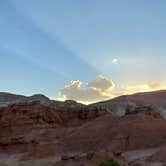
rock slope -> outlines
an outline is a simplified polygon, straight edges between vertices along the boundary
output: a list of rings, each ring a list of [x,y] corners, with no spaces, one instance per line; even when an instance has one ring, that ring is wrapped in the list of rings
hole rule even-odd
[[[134,95],[127,95],[118,97],[114,99],[97,103],[95,103],[88,106],[90,107],[94,107],[101,108],[113,113],[113,114],[122,116],[124,115],[127,108],[130,107],[130,109],[136,110],[135,109],[136,107],[149,106],[153,107],[156,112],[159,112],[166,120],[166,90],[158,90],[160,91],[149,92],[133,94]]]
[[[147,105],[134,107],[132,110],[128,110],[123,116],[116,116],[102,108],[94,106],[92,107],[81,105],[72,101],[60,102],[57,107],[48,99],[41,95],[36,95],[33,97],[28,97],[21,96],[18,103],[17,97],[5,99],[3,95],[3,103],[6,100],[11,103],[0,108],[0,166],[81,166],[97,166],[104,160],[114,159],[125,166],[129,165],[134,166],[148,166],[156,164],[156,165],[161,166],[166,163],[166,122],[160,114],[152,107]]]

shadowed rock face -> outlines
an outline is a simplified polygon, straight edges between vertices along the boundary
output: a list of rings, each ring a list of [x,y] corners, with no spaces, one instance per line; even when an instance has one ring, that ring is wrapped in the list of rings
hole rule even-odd
[[[60,110],[58,111],[40,104],[39,102],[32,102],[34,103],[22,104],[16,104],[5,107],[0,109],[0,145],[6,147],[16,143],[21,144],[27,143],[26,141],[29,143],[29,139],[25,141],[25,136],[33,130],[37,130],[35,131],[38,132],[38,130],[46,129],[44,130],[51,129],[63,128],[74,127],[79,126],[100,116],[104,114],[106,114],[107,113],[102,111],[102,112],[94,110],[88,111],[78,110],[66,111]]]
[[[122,116],[126,113],[126,109],[129,107],[134,110],[138,107],[151,106],[155,111],[160,113],[162,117],[166,118],[166,90],[161,90],[163,91],[158,91],[142,93],[135,94],[131,95],[121,96],[114,99],[97,103],[88,105],[88,106],[81,104],[71,100],[68,100],[64,102],[59,101],[51,100],[47,97],[43,95],[39,94],[27,97],[27,96],[18,95],[7,93],[1,92],[0,95],[0,107],[3,107],[8,106],[14,104],[21,104],[27,103],[38,102],[41,104],[56,110],[86,110],[92,110],[96,109],[103,110],[113,113],[113,114]]]
[[[67,138],[69,133],[71,135],[75,130],[75,129],[84,124],[108,113],[107,112],[99,111],[94,109],[90,111],[86,110],[72,110],[66,111],[60,110],[56,110],[50,107],[43,105],[39,102],[31,102],[33,103],[21,104],[15,104],[5,107],[0,108],[0,161],[6,160],[13,156],[13,155],[17,155],[21,156],[16,163],[20,163],[20,160],[26,160],[27,162],[32,159],[33,160],[38,160],[46,159],[51,157],[55,157],[60,158],[66,153],[65,151],[64,142],[63,138]],[[12,161],[15,159],[11,159]]]
[[[1,92],[0,93],[0,102],[9,102],[20,99],[25,97],[26,96],[12,94],[11,93]]]
[[[22,157],[18,157],[16,163],[35,161],[51,160],[49,158],[54,158],[53,163],[59,165],[63,164],[68,165],[74,165],[84,163],[87,165],[93,165],[98,163],[104,159],[111,157],[116,157],[117,154],[119,160],[122,160],[122,154],[128,151],[156,148],[164,147],[166,144],[166,121],[161,118],[160,115],[152,110],[136,112],[122,117],[117,117],[105,112],[100,112],[99,110],[83,111],[77,110],[70,112],[60,110],[58,111],[42,105],[37,102],[29,104],[16,104],[0,109],[0,156],[3,160],[11,158],[14,155],[18,155]],[[153,153],[148,159],[159,161]],[[163,153],[158,151],[156,153]],[[10,160],[16,160],[15,158]]]
[[[64,102],[59,101],[51,100],[47,97],[41,94],[37,94],[32,96],[25,96],[12,94],[10,93],[0,92],[0,108],[2,107],[6,107],[15,104],[30,104],[34,102],[37,102],[45,106],[49,107],[53,109],[60,110],[58,109],[67,110],[77,108],[77,109],[81,109],[82,107],[86,107],[85,105],[75,102],[77,101],[68,100]]]
[[[97,107],[86,107],[84,106],[78,107],[78,104],[72,101],[68,101],[61,107],[53,107],[51,102],[49,99],[50,105],[45,104],[45,102],[37,101],[35,100],[39,98],[43,100],[44,96],[35,96],[31,102],[22,102],[8,105],[8,106],[0,108],[0,165],[15,166],[42,166],[76,166],[80,165],[89,166],[97,166],[103,160],[113,158],[127,165],[128,162],[131,165],[150,165],[150,163],[156,163],[160,164],[165,162],[166,132],[166,121],[151,107],[137,107],[123,116],[116,116]]]
[[[143,112],[136,114],[129,115],[122,117],[115,117],[109,114],[101,117],[80,127],[76,129],[75,133],[70,137],[68,137],[67,142],[68,142],[66,147],[72,150],[73,147],[75,147],[77,151],[82,150],[91,150],[89,149],[98,150],[104,148],[109,148],[114,151],[115,150],[126,151],[130,150],[139,149],[152,148],[152,147],[165,145],[166,141],[166,133],[163,131],[166,131],[166,122],[157,113],[153,112]],[[79,141],[73,141],[74,138]],[[89,146],[84,146],[85,143]],[[71,149],[70,148],[69,144],[71,145]]]
[[[43,105],[39,102],[30,102],[32,103],[14,104],[7,107],[0,108],[0,121],[1,125],[0,127],[4,126],[8,126],[10,125],[11,127],[15,126],[22,127],[19,125],[26,124],[27,124],[26,127],[31,126],[38,126],[43,127],[41,126],[48,127],[54,127],[58,126],[62,127],[75,126],[81,125],[83,123],[94,119],[102,115],[108,113],[105,111],[101,111],[94,109],[90,111],[88,110],[67,110],[69,111],[59,110],[53,109],[52,107],[48,107],[44,105]],[[79,123],[74,123],[74,121]]]

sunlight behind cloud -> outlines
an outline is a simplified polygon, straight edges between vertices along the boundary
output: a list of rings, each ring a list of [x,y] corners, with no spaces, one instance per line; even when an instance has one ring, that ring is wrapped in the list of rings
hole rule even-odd
[[[84,88],[82,87],[83,83],[82,82],[78,80],[76,81],[72,81],[67,85],[60,91],[59,99],[62,100],[68,100],[66,99],[74,100],[85,103],[90,103],[98,101],[106,100],[112,98],[113,96],[111,92],[114,88],[115,85],[114,84],[112,80],[104,76],[99,75],[99,76],[96,77],[96,79],[86,84],[87,83],[83,84],[86,86]]]
[[[150,81],[152,82],[147,82],[142,84],[132,85],[127,86],[124,88],[123,88],[122,92],[125,94],[130,94],[142,92],[148,92],[157,90],[166,89],[166,86],[164,85],[160,85],[160,83],[154,82]]]
[[[146,92],[164,89],[166,89],[166,86],[156,82],[152,81],[146,82],[141,84],[129,85],[128,85],[123,88],[121,88],[118,92],[113,88],[115,88],[115,84],[110,78],[100,75],[93,80],[88,83],[84,83],[78,80],[74,80],[72,81],[61,90],[59,94],[59,100],[75,100],[79,102],[87,104],[101,101],[110,99],[123,95],[128,95],[141,92]]]

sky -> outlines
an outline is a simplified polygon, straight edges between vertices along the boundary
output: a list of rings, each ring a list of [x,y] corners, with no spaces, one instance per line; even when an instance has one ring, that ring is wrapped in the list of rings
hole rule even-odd
[[[0,84],[0,91],[28,95],[32,95],[38,93],[44,94],[50,98],[64,100],[71,99],[86,103],[94,102],[109,99],[120,95],[138,92],[162,89],[166,88],[165,68],[166,64],[166,1],[164,0],[69,0],[0,0],[0,73],[1,77]]]

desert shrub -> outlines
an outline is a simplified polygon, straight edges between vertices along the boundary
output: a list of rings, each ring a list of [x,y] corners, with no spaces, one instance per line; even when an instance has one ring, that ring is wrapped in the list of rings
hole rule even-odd
[[[101,162],[99,166],[119,166],[121,165],[117,162],[113,160],[105,160],[107,161],[103,161],[102,164]]]

